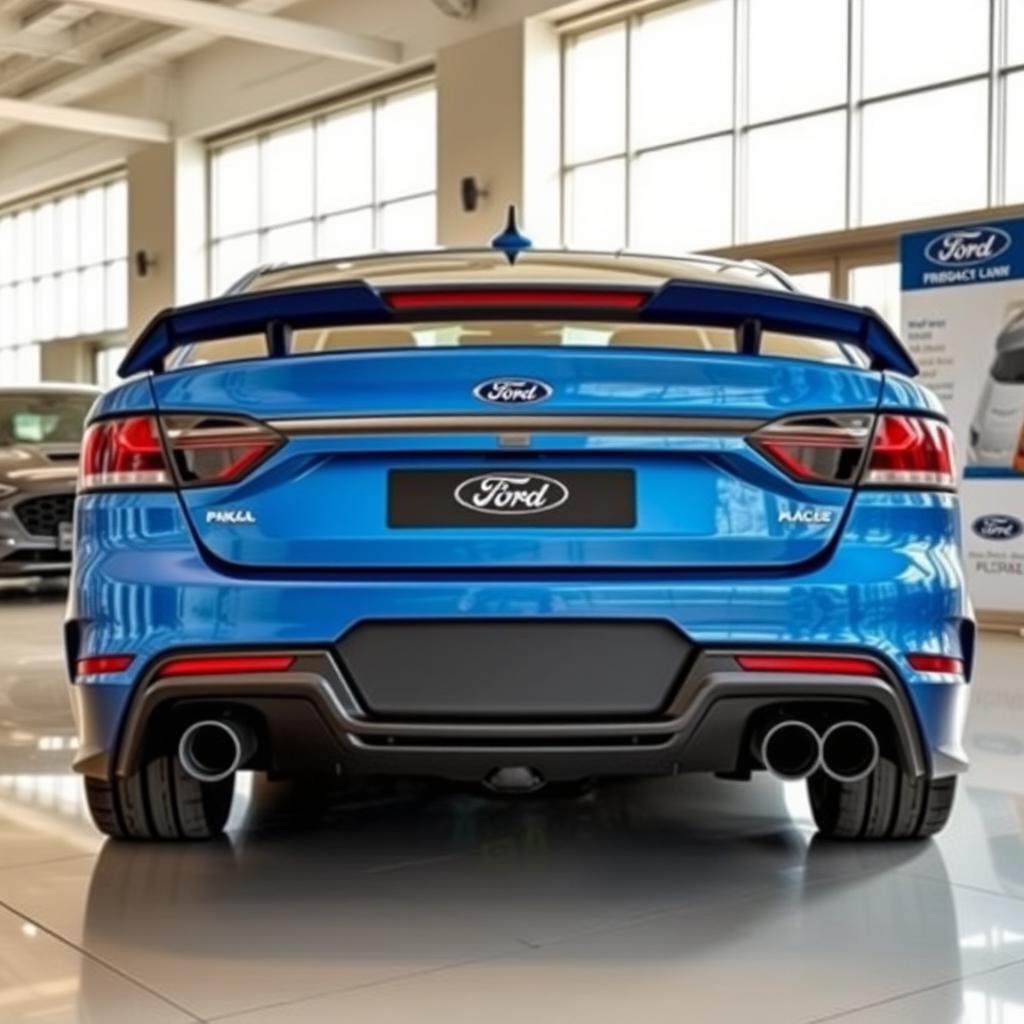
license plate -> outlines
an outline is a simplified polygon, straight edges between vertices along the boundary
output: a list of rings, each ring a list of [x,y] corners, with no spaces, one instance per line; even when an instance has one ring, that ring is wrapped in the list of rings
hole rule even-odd
[[[59,551],[71,551],[73,543],[73,524],[70,522],[61,522],[58,526],[58,533],[57,538]]]
[[[575,470],[504,468],[482,472],[478,470],[392,470],[388,478],[388,526],[393,527],[472,527],[497,528],[576,527],[635,527],[635,473],[631,470]]]

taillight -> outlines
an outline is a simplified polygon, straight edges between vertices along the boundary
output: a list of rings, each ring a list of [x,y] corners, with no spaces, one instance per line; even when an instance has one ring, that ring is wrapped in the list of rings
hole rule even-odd
[[[80,473],[80,490],[169,487],[173,482],[186,486],[224,484],[238,481],[285,441],[276,431],[260,423],[239,417],[173,415],[164,417],[132,416],[101,421],[90,426],[84,437]],[[169,466],[160,434],[162,427],[173,466]]]
[[[266,425],[243,418],[212,416],[174,416],[163,416],[162,422],[178,479],[183,485],[222,484],[234,482],[246,475],[283,443],[282,436]]]
[[[771,423],[750,437],[750,442],[791,476],[806,482],[852,486],[860,479],[863,485],[877,488],[951,490],[957,486],[952,435],[948,425],[935,419],[903,414],[883,414],[878,418],[872,438],[872,418],[866,415],[842,414],[828,417],[796,417]]]
[[[394,310],[405,311],[445,308],[460,309],[498,308],[506,309],[521,307],[609,309],[622,310],[637,309],[650,298],[650,292],[618,289],[571,289],[509,288],[495,289],[468,288],[458,289],[394,291],[386,294],[386,300]]]
[[[773,422],[760,430],[750,439],[753,444],[792,476],[808,482],[852,485],[858,475],[870,435],[871,417],[864,414],[844,415],[823,417],[799,417]]]
[[[156,421],[152,416],[130,416],[125,418],[105,420],[92,424],[85,433],[81,457],[79,486],[82,490],[118,488],[136,489],[169,486],[170,479]]]
[[[952,433],[948,425],[938,420],[907,415],[885,414],[879,418],[863,482],[867,486],[879,487],[953,490],[956,485],[956,476]]]

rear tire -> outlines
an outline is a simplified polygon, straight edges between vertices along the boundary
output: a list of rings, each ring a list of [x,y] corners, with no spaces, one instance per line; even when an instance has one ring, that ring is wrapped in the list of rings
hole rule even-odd
[[[828,838],[867,840],[924,839],[939,832],[946,825],[952,810],[956,789],[956,776],[935,779],[917,778],[901,771],[893,761],[883,758],[867,777],[852,783],[841,783],[819,771],[807,781],[813,815],[820,833]]]
[[[138,772],[124,779],[85,779],[85,794],[91,816],[99,831],[118,839],[187,841],[210,839],[222,834],[230,809],[234,788],[234,776],[212,783],[202,783],[189,776],[175,757],[164,756],[153,759]]]

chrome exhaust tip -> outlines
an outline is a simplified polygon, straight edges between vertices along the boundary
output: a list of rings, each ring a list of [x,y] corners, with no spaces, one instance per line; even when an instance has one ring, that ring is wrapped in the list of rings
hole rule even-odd
[[[770,774],[783,781],[800,781],[812,775],[822,764],[822,742],[817,732],[809,725],[799,720],[791,719],[777,723],[765,733],[760,742],[758,751],[761,761]]]
[[[484,785],[489,789],[497,793],[506,794],[524,794],[536,792],[545,786],[545,780],[541,774],[531,767],[527,766],[506,766],[492,770],[484,780]]]
[[[852,783],[864,778],[872,772],[878,763],[880,751],[876,736],[868,727],[857,721],[848,720],[835,723],[826,730],[821,741],[823,769],[828,776],[839,782]]]
[[[255,750],[255,739],[250,731],[237,723],[216,719],[206,719],[194,722],[183,731],[178,744],[178,758],[185,772],[198,781],[208,783],[220,781],[230,776],[250,759]]]

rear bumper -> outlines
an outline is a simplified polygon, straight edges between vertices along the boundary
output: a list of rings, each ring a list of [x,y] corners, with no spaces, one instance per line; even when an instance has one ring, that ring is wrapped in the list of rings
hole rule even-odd
[[[699,654],[673,689],[668,704],[656,714],[599,721],[511,720],[429,720],[383,716],[368,711],[355,685],[330,652],[292,651],[297,660],[289,672],[248,675],[159,678],[159,662],[148,671],[128,705],[116,754],[112,758],[93,728],[102,718],[91,705],[101,687],[84,683],[75,688],[84,740],[76,767],[88,775],[131,774],[154,752],[172,751],[183,727],[201,715],[223,712],[249,718],[261,740],[255,767],[277,773],[316,772],[361,775],[434,776],[468,782],[484,781],[496,768],[525,765],[550,782],[600,776],[661,775],[683,772],[737,772],[752,767],[750,753],[759,722],[782,713],[824,721],[853,716],[872,725],[888,754],[916,777],[934,769],[908,695],[889,669],[879,662],[876,676],[818,675],[804,678],[741,670],[731,652],[718,651]],[[945,771],[959,767],[952,758]]]
[[[900,703],[901,732],[915,735],[922,771],[935,777],[958,771],[966,764],[960,741],[970,685],[913,671],[905,655],[922,651],[962,658],[971,673],[974,629],[961,570],[955,498],[944,494],[862,494],[857,498],[840,542],[825,563],[786,574],[635,573],[589,570],[544,573],[298,574],[278,573],[226,575],[200,556],[174,495],[145,495],[98,495],[79,500],[75,568],[67,628],[69,662],[83,656],[129,653],[135,658],[127,672],[70,686],[81,735],[78,770],[97,775],[108,773],[126,746],[130,717],[149,685],[151,668],[172,651],[280,649],[311,653],[342,674],[343,658],[335,659],[336,645],[368,621],[662,622],[707,657],[740,649],[841,652],[876,658],[883,683]],[[857,681],[813,678],[807,683],[745,674],[735,680],[721,667],[710,674],[731,689],[712,705],[660,706],[649,716],[628,707],[608,724],[588,714],[568,722],[532,723],[505,752],[528,749],[548,767],[551,777],[731,769],[743,744],[742,730],[761,699],[830,699]],[[324,756],[366,770],[478,778],[481,765],[495,766],[495,741],[518,735],[507,724],[470,720],[437,707],[429,724],[389,717],[390,705],[382,700],[373,715],[350,687],[351,711],[329,668],[318,668],[287,711],[282,700],[296,694],[263,692],[278,719],[301,714],[308,724],[308,750],[321,735]],[[449,729],[462,738],[486,737],[484,748],[445,749]],[[691,700],[695,663],[690,660],[685,686],[672,692]],[[413,750],[405,740],[427,725],[432,729]],[[196,690],[197,700],[220,695]]]

